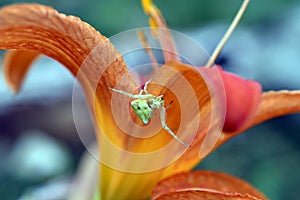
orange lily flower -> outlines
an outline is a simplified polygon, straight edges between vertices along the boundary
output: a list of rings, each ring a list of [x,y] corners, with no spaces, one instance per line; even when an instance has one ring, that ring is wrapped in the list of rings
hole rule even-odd
[[[40,54],[46,55],[62,63],[80,82],[84,90],[93,120],[97,139],[100,162],[99,177],[101,199],[144,199],[149,198],[152,190],[159,181],[174,174],[188,171],[201,161],[206,155],[232,137],[257,124],[274,117],[300,111],[300,91],[282,91],[261,93],[260,84],[250,81],[246,81],[234,75],[225,72],[216,66],[211,68],[197,68],[181,63],[176,53],[176,48],[168,29],[158,9],[149,1],[143,1],[145,10],[150,16],[150,22],[152,26],[166,29],[154,31],[162,46],[166,64],[154,70],[148,89],[149,93],[156,95],[164,94],[165,105],[172,105],[167,110],[167,125],[183,140],[192,145],[189,149],[176,141],[162,128],[157,129],[160,119],[154,116],[148,126],[142,125],[138,118],[129,107],[130,98],[112,92],[108,87],[120,89],[136,94],[139,88],[133,77],[126,66],[122,56],[114,47],[109,40],[89,25],[83,22],[78,17],[64,15],[49,7],[35,4],[22,4],[3,7],[0,11],[0,49],[12,49],[6,55],[4,61],[4,71],[7,82],[13,90],[18,91],[31,62]],[[183,195],[190,198],[200,195],[203,200],[209,197],[223,199],[267,199],[247,184],[222,174],[202,174],[203,181],[210,181],[210,185],[204,186],[199,183],[197,171],[186,176],[193,180],[191,185],[186,184],[182,175],[175,176],[174,180],[182,180],[183,186],[176,186],[171,179],[172,190],[163,188],[164,182],[160,183],[153,193],[153,198],[176,197]],[[222,112],[223,107],[228,109],[225,118],[215,116],[212,109],[217,103]],[[228,187],[215,185],[218,180],[227,181]],[[225,119],[225,125],[223,131],[219,131],[219,126]],[[157,134],[142,138],[136,136],[145,135],[153,132]],[[251,106],[245,107],[240,102],[248,101]],[[225,105],[218,104],[224,99],[228,100]],[[212,139],[209,134],[221,133]],[[224,84],[224,90],[220,89],[218,83]],[[248,93],[239,92],[241,87]],[[190,97],[191,92],[195,97]],[[195,188],[191,189],[193,184]]]

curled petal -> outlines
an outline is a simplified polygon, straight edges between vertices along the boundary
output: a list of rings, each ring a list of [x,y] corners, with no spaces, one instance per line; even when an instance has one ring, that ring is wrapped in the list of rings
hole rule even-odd
[[[245,80],[238,76],[224,71],[219,67],[219,70],[222,76],[225,91],[226,95],[226,114],[224,126],[223,131],[228,132],[234,131],[239,129],[243,126],[252,118],[256,111],[258,107],[261,100],[262,93],[262,89],[260,84],[254,81],[249,80]]]
[[[194,171],[186,173],[180,173],[167,178],[160,182],[158,184],[154,189],[152,195],[152,199],[168,199],[160,197],[168,197],[168,194],[173,197],[178,196],[186,197],[183,195],[188,195],[196,199],[205,199],[205,197],[209,197],[213,199],[253,199],[260,199],[264,200],[267,199],[264,195],[250,185],[246,182],[242,180],[232,176],[222,173],[218,172],[206,171]]]
[[[107,38],[103,36],[97,31],[86,23],[82,22],[79,18],[58,13],[57,11],[49,7],[36,4],[19,4],[5,7],[0,10],[0,49],[14,49],[29,50],[46,55],[57,60],[63,64],[75,75],[76,75],[82,63],[88,54],[98,45],[102,45],[107,50],[100,53],[95,59],[95,63],[90,64],[90,73],[96,70],[106,67],[97,65],[96,62],[100,60],[104,60],[109,56],[114,55],[116,59],[111,64],[110,71],[117,71],[121,75],[127,72],[126,66],[122,58],[114,48]],[[7,73],[11,86],[17,88],[24,73],[17,72],[20,74],[15,79],[11,78],[12,73]],[[12,65],[11,60],[5,67],[7,72],[18,71],[13,68],[20,69],[18,65]],[[116,79],[111,79],[109,84],[114,85]],[[93,80],[91,75],[88,74],[89,78],[89,82],[99,80]],[[86,77],[80,77],[85,80],[81,82],[86,82]],[[23,67],[23,71],[25,71],[26,67]],[[106,88],[104,92],[107,92]],[[25,58],[24,54],[22,57]]]
[[[225,72],[219,66],[218,69],[221,74],[226,94],[226,116],[222,135],[214,148],[216,148],[231,138],[241,133],[247,129],[260,123],[279,116],[300,112],[300,91],[271,91],[262,93],[260,84],[250,80],[245,80],[233,74]],[[210,68],[199,68],[211,77],[210,70],[215,67]]]
[[[32,63],[39,55],[39,53],[35,51],[19,50],[11,50],[7,51],[3,59],[3,68],[4,76],[6,79],[6,81],[13,91],[18,92],[22,83],[23,79]]]
[[[202,67],[198,69],[204,73],[214,81],[213,85],[218,85],[222,84],[226,97],[225,101],[226,107],[226,113],[223,131],[226,132],[236,131],[242,127],[252,118],[256,111],[261,100],[262,93],[262,89],[259,83],[250,80],[246,80],[234,74],[223,71],[220,66],[214,66],[209,68]],[[215,72],[220,74],[221,84],[220,80],[216,80],[213,76],[215,76]]]
[[[102,138],[100,129],[109,136],[117,145],[125,145],[124,136],[115,123],[113,119],[110,107],[111,103],[111,92],[107,86],[113,87],[121,77],[127,74],[127,79],[123,83],[129,91],[136,87],[130,75],[128,75],[128,70],[122,56],[118,53],[108,39],[101,34],[88,24],[83,22],[77,17],[64,15],[49,7],[36,4],[18,4],[1,8],[0,13],[0,49],[17,49],[16,53],[9,53],[12,57],[5,62],[5,67],[7,79],[12,88],[18,89],[31,60],[35,57],[33,54],[25,51],[33,51],[37,53],[46,55],[60,62],[80,81],[85,93],[93,117],[97,139]],[[101,77],[95,75],[99,72],[103,72]],[[23,59],[28,60],[21,65]],[[14,61],[17,57],[21,61]],[[18,50],[23,50],[22,54],[16,54],[22,52]],[[82,68],[83,63],[85,67]]]
[[[57,11],[49,7],[36,4],[19,4],[5,7],[0,10],[0,49],[16,49],[26,51],[34,51],[41,54],[44,54],[60,62],[67,67],[71,73],[78,78],[83,87],[95,121],[96,129],[101,128],[98,126],[109,123],[105,119],[96,117],[94,105],[97,105],[99,116],[106,114],[108,120],[111,114],[109,109],[110,105],[111,93],[107,86],[113,87],[124,74],[128,74],[128,70],[122,56],[118,53],[108,39],[102,35],[92,27],[86,23],[82,22],[79,18],[58,13]],[[6,62],[4,67],[6,71],[7,79],[13,88],[18,88],[28,66],[25,62],[23,66],[15,65],[11,62]],[[129,75],[124,84],[130,89],[134,87],[134,83]],[[19,59],[29,59],[25,56],[31,55],[29,53],[25,54],[19,54]],[[117,129],[114,122],[109,127],[110,130]],[[99,71],[104,73],[101,77],[95,76]],[[85,67],[82,68],[83,62]],[[119,131],[115,131],[117,135]]]

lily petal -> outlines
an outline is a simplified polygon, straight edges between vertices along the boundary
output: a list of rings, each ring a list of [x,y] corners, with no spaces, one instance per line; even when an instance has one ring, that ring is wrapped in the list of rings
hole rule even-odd
[[[298,90],[291,91],[285,90],[281,90],[283,91],[269,91],[264,93],[262,99],[262,101],[259,106],[258,109],[253,118],[249,123],[244,126],[244,128],[247,128],[253,126],[262,122],[276,117],[295,113],[300,112],[300,91]]]
[[[23,79],[25,76],[29,68],[36,58],[40,55],[39,53],[35,51],[19,50],[8,50],[4,56],[3,61],[3,67],[4,76],[6,79],[6,81],[13,91],[18,92],[22,83]]]
[[[262,93],[262,89],[259,83],[250,80],[246,80],[234,74],[223,71],[221,67],[216,65],[210,68],[203,67],[197,68],[204,73],[209,77],[214,76],[215,73],[220,73],[220,80],[214,80],[215,85],[223,84],[223,88],[226,95],[226,115],[223,130],[225,132],[231,132],[239,129],[243,126],[252,118],[256,111],[261,100]]]
[[[152,199],[171,199],[171,197],[183,197],[183,199],[207,199],[209,196],[209,199],[259,199],[266,200],[267,198],[261,193],[246,182],[242,180],[232,176],[222,173],[218,172],[206,171],[193,171],[186,173],[180,173],[167,178],[160,182],[158,184],[153,191],[152,195]]]
[[[0,49],[15,49],[27,51],[34,51],[40,54],[44,54],[60,62],[68,68],[75,77],[81,69],[81,65],[85,62],[88,67],[85,71],[77,76],[83,87],[89,104],[94,121],[97,137],[100,141],[101,133],[110,133],[109,137],[119,146],[124,144],[124,136],[118,128],[113,119],[110,107],[111,103],[111,92],[107,86],[113,87],[122,76],[129,73],[123,58],[115,49],[108,39],[86,23],[82,22],[79,18],[58,13],[57,11],[49,7],[36,4],[19,4],[3,7],[0,11]],[[12,87],[18,89],[28,67],[30,62],[24,62],[23,65],[19,65],[23,58],[31,60],[35,57],[30,53],[23,53],[17,58],[21,60],[17,65],[13,64],[13,60],[10,58],[5,67],[7,79]],[[135,88],[133,80],[129,75],[124,84],[129,90]],[[100,71],[104,71],[102,78],[94,75]],[[16,58],[15,52],[11,58]],[[27,55],[31,55],[31,59],[28,59]],[[93,49],[93,54],[90,54]],[[85,59],[89,56],[88,60]]]
[[[67,67],[74,76],[76,76],[83,62],[89,54],[89,60],[85,62],[89,69],[77,76],[85,90],[89,105],[93,107],[96,97],[99,110],[96,112],[108,112],[103,108],[109,108],[111,92],[109,91],[108,86],[114,86],[123,75],[128,73],[125,62],[122,57],[115,49],[108,39],[86,23],[82,22],[79,18],[61,14],[52,8],[35,4],[21,4],[4,7],[0,11],[0,49],[9,49],[32,50],[44,54],[57,60]],[[20,65],[12,65],[12,62],[7,62],[6,69],[9,81],[12,87],[18,88],[21,81],[25,73],[21,73],[17,70],[25,71],[28,68],[25,64],[22,68]],[[129,89],[134,86],[133,80],[129,77],[126,83]],[[105,70],[105,75],[100,78],[95,76],[95,72]],[[97,87],[96,94],[91,88],[91,86]],[[96,52],[90,55],[91,51],[97,47]],[[12,79],[13,74],[18,74],[15,79]]]
[[[298,90],[292,91],[285,90],[281,91],[269,91],[263,93],[261,102],[258,107],[257,110],[252,118],[238,130],[231,132],[223,132],[222,136],[218,142],[217,146],[225,142],[231,138],[258,124],[271,119],[277,117],[300,112],[300,91]]]
[[[170,200],[174,199],[189,200],[259,200],[259,199],[247,194],[243,195],[239,194],[226,194],[213,192],[209,191],[205,191],[194,189],[190,190],[184,191],[177,191],[168,193],[161,196],[157,198],[154,199],[157,200]]]
[[[223,131],[227,132],[231,132],[239,129],[247,123],[247,121],[251,119],[256,111],[261,100],[262,93],[262,89],[260,84],[254,81],[249,80],[245,80],[238,76],[234,74],[223,71],[220,66],[218,68],[222,77],[225,91],[226,95],[226,114],[224,126]]]

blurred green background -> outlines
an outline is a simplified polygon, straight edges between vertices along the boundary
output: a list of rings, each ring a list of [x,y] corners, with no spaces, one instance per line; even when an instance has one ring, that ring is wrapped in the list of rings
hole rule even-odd
[[[29,74],[22,91],[18,96],[12,95],[4,83],[2,73],[0,79],[0,181],[0,198],[4,200],[25,199],[43,199],[37,191],[40,185],[44,186],[52,182],[63,184],[59,187],[62,193],[70,181],[67,177],[71,176],[76,170],[79,159],[84,149],[76,133],[72,119],[71,97],[73,80],[71,76],[56,63],[46,59],[37,64],[47,65],[54,65],[52,69],[42,69],[37,66],[31,73],[47,73],[47,80]],[[225,69],[239,74],[244,77],[256,80],[262,83],[264,90],[277,89],[300,89],[300,70],[299,66],[300,42],[300,0],[286,0],[252,0],[242,21],[217,60]],[[287,199],[291,200],[298,199],[298,185],[300,181],[300,150],[299,146],[300,130],[300,115],[292,115],[279,118],[260,125],[233,139],[218,149],[204,160],[196,169],[202,169],[222,171],[237,176],[246,180],[266,194],[270,199],[277,200]],[[160,8],[170,28],[183,32],[192,37],[211,52],[219,40],[234,16],[241,3],[239,0],[191,0],[187,1],[173,0],[154,0],[155,4]],[[22,1],[39,3],[51,6],[61,12],[71,15],[76,15],[93,26],[103,34],[108,37],[129,29],[147,26],[147,17],[143,12],[139,1],[109,0],[62,1],[57,0],[37,1]],[[18,160],[25,151],[32,160],[31,164]],[[21,1],[9,1],[0,0],[0,7]],[[40,86],[48,83],[50,89],[46,91]]]

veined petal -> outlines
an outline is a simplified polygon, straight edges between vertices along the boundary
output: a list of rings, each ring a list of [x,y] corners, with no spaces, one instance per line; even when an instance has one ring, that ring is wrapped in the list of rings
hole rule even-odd
[[[7,58],[6,57],[5,68],[7,79],[13,88],[18,89],[31,61],[32,61],[36,54],[25,51],[34,51],[38,54],[44,54],[59,61],[69,69],[71,73],[79,79],[84,89],[92,114],[98,141],[102,137],[99,133],[104,133],[118,146],[126,145],[124,141],[125,136],[118,128],[113,119],[111,109],[111,92],[107,87],[113,87],[124,74],[128,76],[123,84],[127,89],[131,90],[136,86],[128,73],[123,57],[118,53],[108,39],[86,23],[82,22],[79,18],[58,13],[57,11],[49,7],[36,4],[20,4],[4,7],[0,11],[0,49],[18,49],[18,51],[8,54],[12,56]],[[95,76],[99,71],[103,71],[103,75],[100,77]],[[86,67],[82,70],[81,66],[83,62]],[[22,59],[28,60],[22,64]],[[16,58],[20,60],[15,62]]]
[[[158,184],[153,191],[152,195],[152,199],[168,199],[177,197],[181,197],[184,199],[207,199],[209,196],[209,199],[225,199],[223,200],[232,199],[258,199],[265,200],[267,199],[263,194],[253,187],[246,182],[238,178],[222,173],[218,172],[206,171],[191,171],[193,172],[182,173],[176,174],[167,178],[160,182]]]
[[[57,60],[67,67],[73,75],[77,77],[85,90],[86,96],[90,106],[94,107],[95,103],[97,104],[97,111],[109,118],[110,114],[110,103],[111,91],[109,91],[108,86],[113,87],[122,76],[128,73],[125,63],[121,55],[115,49],[108,39],[86,23],[82,22],[79,18],[72,16],[67,16],[58,12],[52,8],[35,4],[21,4],[4,7],[0,11],[0,49],[12,49],[29,50],[44,54]],[[18,88],[23,76],[28,66],[25,62],[22,68],[20,65],[14,65],[11,61],[6,63],[5,69],[7,77],[12,87]],[[129,75],[124,84],[129,88],[135,86]],[[95,73],[106,70],[102,77],[96,77]],[[82,70],[80,67],[84,61],[89,66]],[[100,124],[105,125],[104,118],[97,119]],[[78,70],[85,71],[77,76]],[[118,131],[115,131],[118,139],[114,141],[119,141]],[[97,47],[96,51],[91,55],[91,51]],[[15,79],[12,78],[13,74],[18,74]],[[114,129],[114,122],[109,129]],[[28,55],[22,54],[23,59]],[[85,60],[89,54],[89,60]],[[96,109],[92,109],[92,113]],[[92,86],[98,89],[91,88]],[[97,123],[96,128],[99,128]]]
[[[160,197],[154,199],[157,200],[170,200],[174,199],[189,200],[261,200],[248,194],[243,195],[234,193],[230,194],[219,193],[210,191],[204,191],[197,189],[190,189],[192,190],[187,190],[171,192],[160,196]]]
[[[300,112],[300,91],[298,90],[291,91],[285,90],[281,90],[283,91],[272,91],[264,92],[261,103],[260,104],[257,111],[250,122],[243,127],[246,128],[253,126],[262,122],[276,117],[295,113]]]
[[[63,64],[75,75],[76,75],[83,61],[91,51],[93,49],[99,45],[103,45],[103,49],[106,48],[106,50],[100,53],[95,59],[95,63],[91,63],[90,70],[86,76],[89,78],[89,82],[99,82],[91,74],[95,71],[108,66],[99,66],[96,62],[100,60],[104,60],[112,54],[115,58],[108,69],[108,74],[116,74],[117,77],[110,79],[106,79],[107,83],[104,85],[114,85],[118,77],[127,72],[126,66],[122,58],[114,48],[107,38],[103,36],[93,28],[86,23],[82,22],[79,18],[72,16],[66,16],[49,7],[33,4],[21,4],[4,7],[0,11],[0,49],[15,49],[32,50],[44,54],[57,60]],[[7,72],[16,71],[14,68],[18,69],[19,65],[10,64],[7,65]],[[108,93],[107,87],[103,87],[103,92]],[[11,77],[12,73],[8,74],[8,78]],[[11,84],[17,85],[18,83],[12,83]]]

